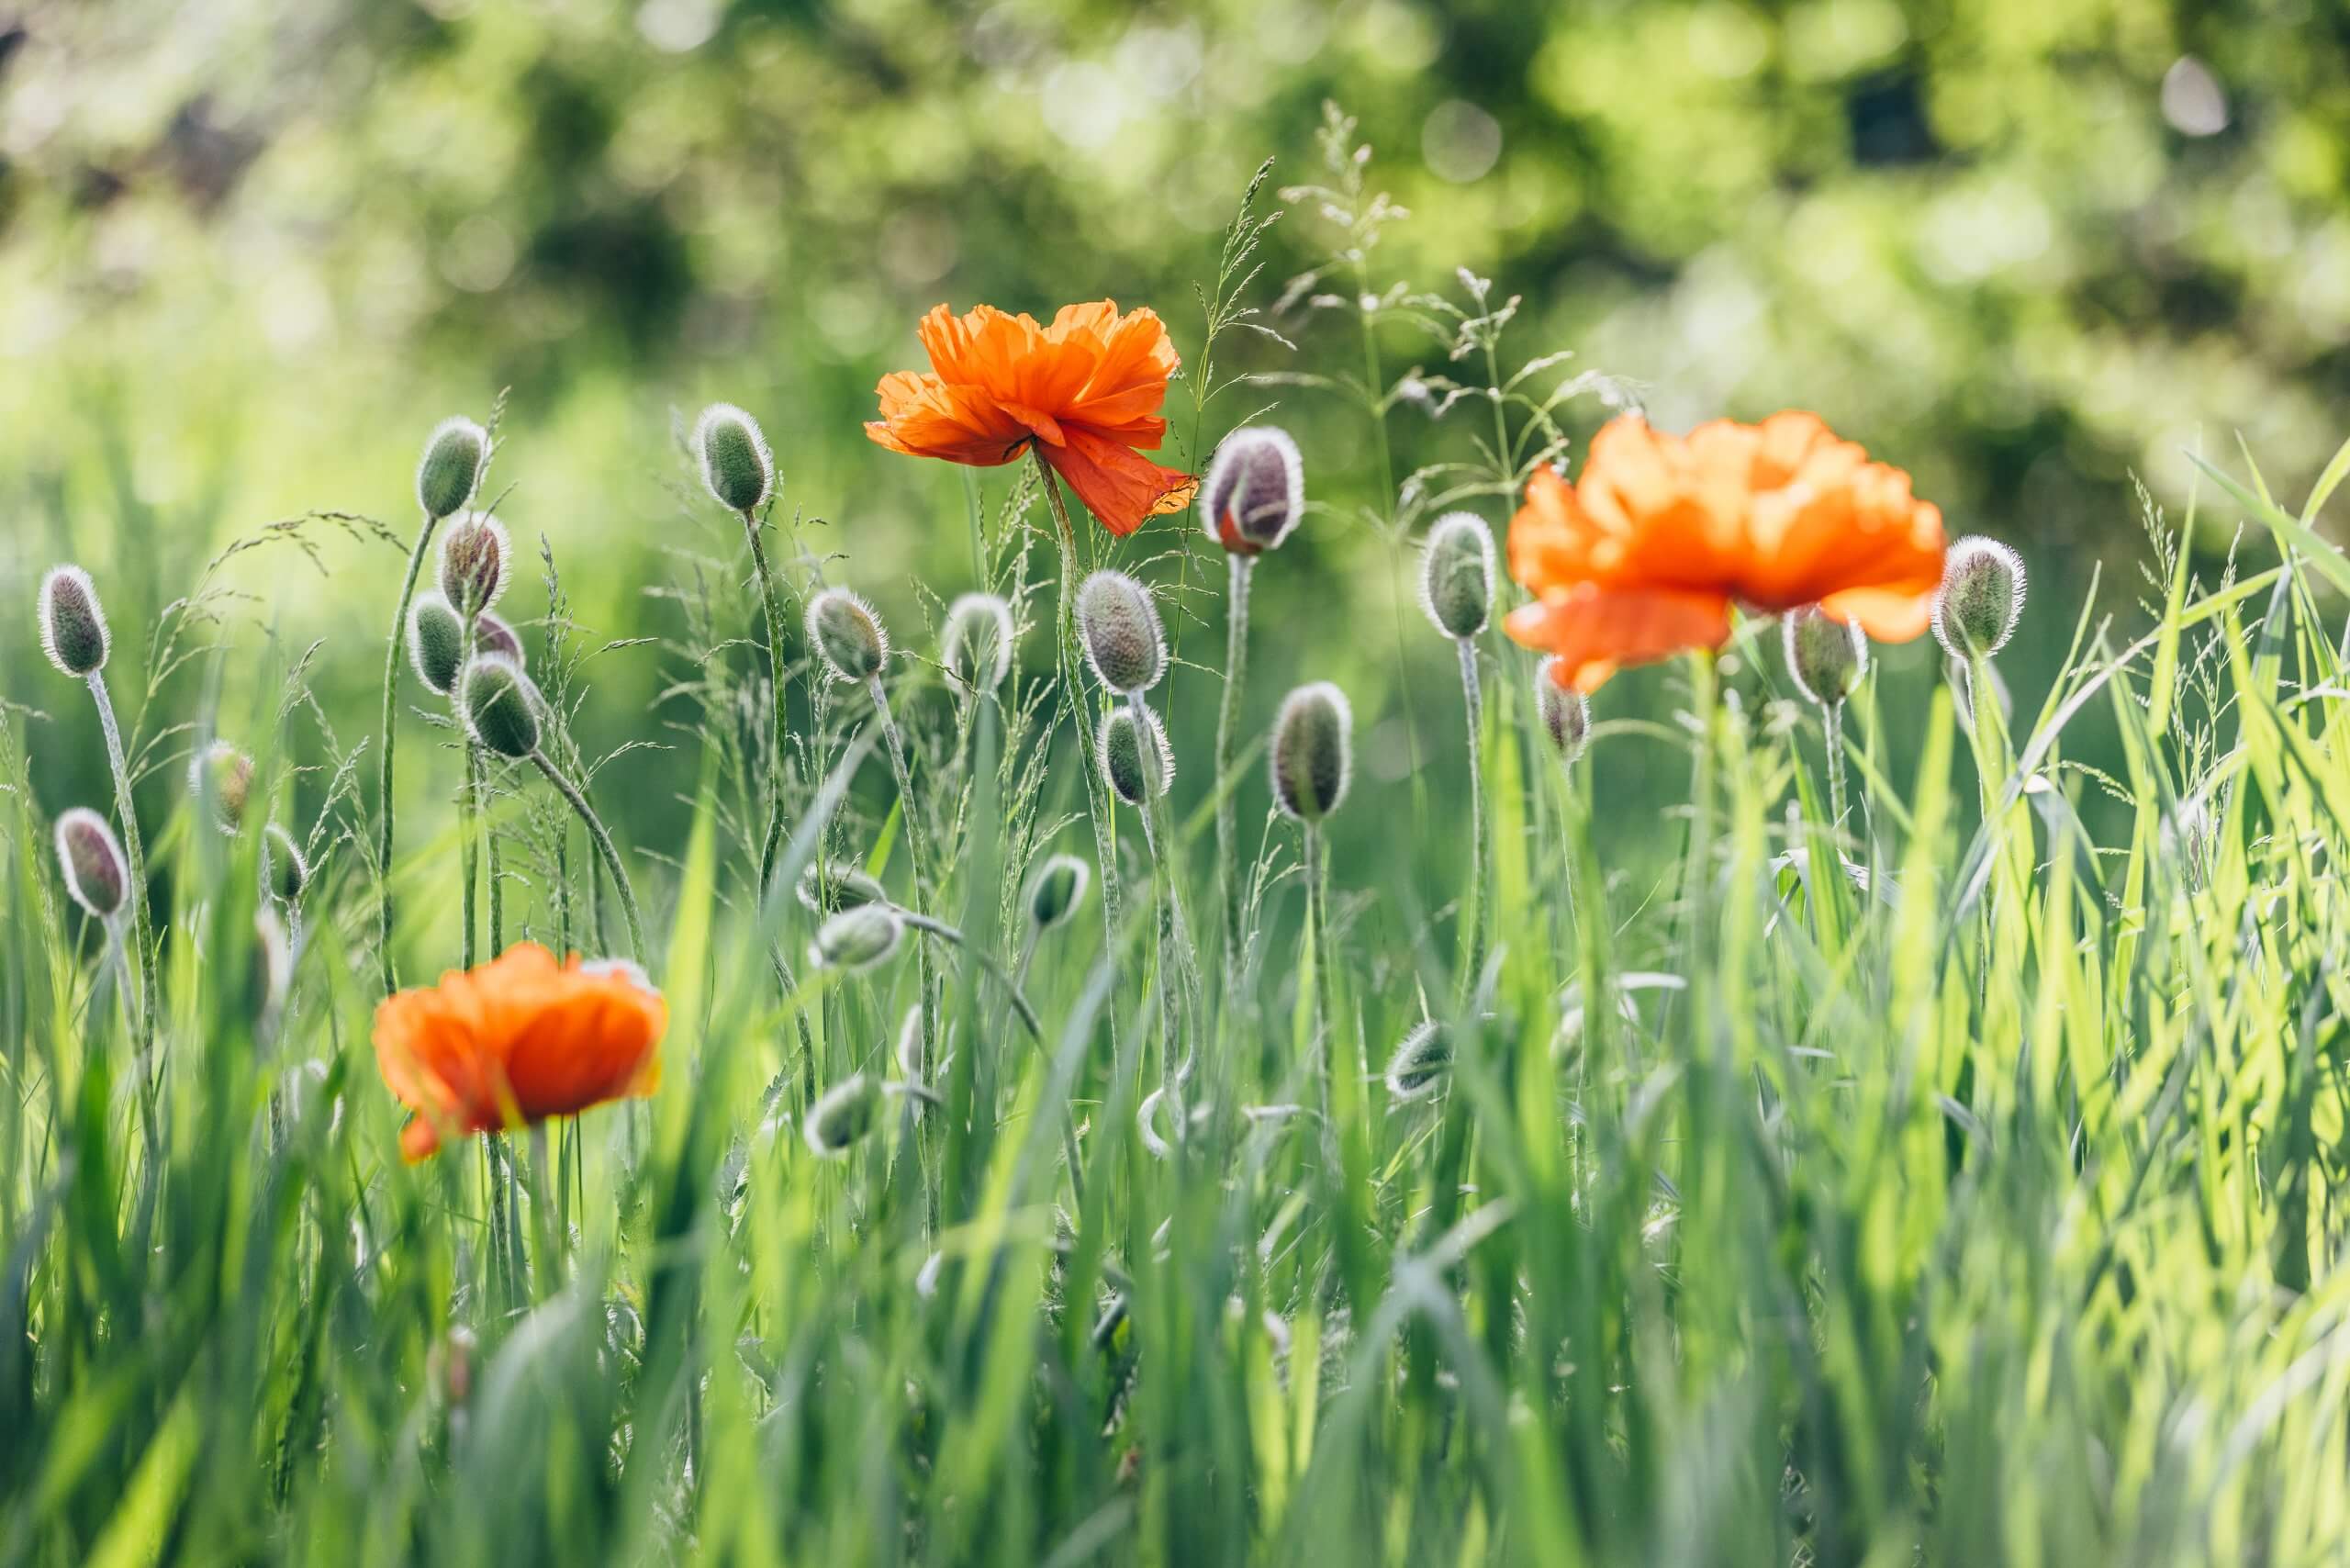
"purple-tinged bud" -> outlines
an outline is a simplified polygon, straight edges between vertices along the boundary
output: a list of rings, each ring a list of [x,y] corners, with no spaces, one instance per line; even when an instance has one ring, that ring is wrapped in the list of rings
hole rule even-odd
[[[1229,433],[1218,446],[1203,481],[1200,502],[1204,529],[1209,537],[1230,554],[1251,556],[1281,545],[1302,519],[1304,504],[1301,458],[1294,441],[1283,431],[1267,426],[1244,428]]]
[[[106,819],[91,810],[77,807],[62,813],[55,825],[55,844],[62,877],[71,899],[95,919],[111,920],[124,909],[129,891],[128,862],[118,838]]]
[[[1112,692],[1129,696],[1154,687],[1165,673],[1168,656],[1163,628],[1149,590],[1134,578],[1119,571],[1101,570],[1090,575],[1077,589],[1076,612],[1080,640],[1096,678]]]
[[[77,566],[62,565],[52,568],[42,580],[38,603],[39,642],[45,655],[61,674],[84,678],[102,669],[109,656],[110,640],[105,613],[89,576]]]
[[[502,596],[509,580],[511,545],[507,528],[488,512],[476,512],[453,524],[443,537],[439,556],[437,583],[441,594],[455,610],[477,614],[493,607]]]
[[[1558,680],[1560,662],[1556,655],[1547,655],[1539,663],[1534,679],[1534,693],[1538,715],[1544,731],[1562,763],[1570,765],[1578,760],[1588,742],[1590,723],[1589,700],[1580,692]]]

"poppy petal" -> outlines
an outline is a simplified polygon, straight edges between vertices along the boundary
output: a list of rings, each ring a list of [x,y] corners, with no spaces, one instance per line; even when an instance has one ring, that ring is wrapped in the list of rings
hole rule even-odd
[[[1509,634],[1522,644],[1558,655],[1555,678],[1587,696],[1623,666],[1651,663],[1687,650],[1719,648],[1729,635],[1729,602],[1724,595],[1699,590],[1606,588],[1584,585],[1512,610],[1505,622]]]
[[[1039,447],[1046,462],[1070,485],[1086,509],[1114,535],[1124,537],[1138,530],[1147,518],[1184,509],[1196,490],[1197,480],[1180,470],[1164,467],[1143,457],[1129,447],[1081,426],[1068,426],[1066,445]]]

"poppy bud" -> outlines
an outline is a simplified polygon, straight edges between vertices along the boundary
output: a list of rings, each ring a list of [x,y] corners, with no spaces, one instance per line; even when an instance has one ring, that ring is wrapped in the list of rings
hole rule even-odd
[[[300,847],[291,834],[281,826],[272,823],[265,828],[263,845],[263,879],[264,886],[281,902],[291,903],[298,900],[309,881],[309,869]]]
[[[250,796],[254,767],[252,757],[229,743],[216,740],[192,757],[189,772],[190,793],[201,803],[209,805],[216,824],[223,834],[233,835],[241,830]]]
[[[488,456],[490,442],[487,431],[471,420],[457,416],[443,421],[430,434],[415,476],[419,503],[428,517],[437,520],[454,514],[474,497]]]
[[[800,874],[796,891],[800,902],[813,913],[830,914],[868,904],[888,904],[890,899],[881,882],[861,870],[847,867],[811,864]]]
[[[1302,518],[1304,508],[1302,465],[1297,446],[1286,432],[1270,426],[1246,428],[1230,432],[1218,447],[1203,481],[1201,501],[1203,526],[1209,537],[1231,554],[1252,556],[1281,545]]]
[[[62,813],[54,826],[55,844],[62,877],[70,898],[93,917],[108,921],[123,910],[129,892],[127,860],[119,843],[106,819],[89,809],[76,807]]]
[[[54,666],[70,677],[88,677],[102,668],[107,660],[110,644],[106,620],[89,576],[76,566],[54,566],[42,580],[39,599],[39,633],[42,650]]]
[[[435,590],[419,595],[411,606],[408,639],[412,666],[421,685],[435,694],[445,697],[453,690],[463,655],[464,629],[460,617],[446,599]]]
[[[886,631],[867,603],[856,594],[845,588],[828,588],[811,599],[806,613],[806,630],[810,640],[837,681],[861,684],[878,677],[886,664],[890,648]]]
[[[766,503],[774,489],[775,467],[772,453],[756,420],[740,407],[719,402],[705,409],[698,419],[693,434],[693,442],[706,486],[719,503],[737,512],[749,512]]]
[[[878,1124],[882,1094],[879,1083],[862,1073],[854,1074],[821,1095],[808,1111],[803,1128],[805,1143],[813,1154],[822,1159],[841,1159]]]
[[[1464,510],[1445,514],[1431,527],[1423,550],[1420,591],[1423,610],[1441,633],[1457,640],[1479,635],[1488,625],[1494,596],[1494,547],[1490,531],[1483,520]]]
[[[538,692],[515,661],[501,655],[487,654],[476,656],[464,669],[459,678],[457,705],[468,733],[476,743],[498,756],[519,760],[532,756],[539,749],[541,732]]]
[[[1581,755],[1588,740],[1590,721],[1588,700],[1582,693],[1559,681],[1560,661],[1555,655],[1541,659],[1534,678],[1536,708],[1544,730],[1563,763],[1572,765]]]
[[[2025,569],[2019,554],[2002,543],[1984,536],[1970,536],[1954,543],[1946,553],[1942,582],[1935,597],[1931,621],[1935,635],[1952,658],[1964,660],[1973,655],[1991,656],[2006,644],[2020,617],[2026,593]]]
[[[1310,824],[1317,823],[1344,801],[1350,780],[1351,711],[1345,695],[1334,683],[1318,682],[1292,690],[1279,711],[1272,735],[1270,769],[1275,801],[1285,815]]]
[[[1385,1082],[1392,1097],[1400,1102],[1416,1101],[1433,1093],[1451,1067],[1451,1047],[1439,1025],[1432,1021],[1423,1023],[1409,1032],[1399,1044],[1385,1070]]]
[[[477,615],[492,607],[505,592],[509,574],[510,541],[505,526],[489,512],[476,512],[453,525],[442,540],[438,565],[438,585],[441,594],[453,608]]]
[[[820,928],[811,950],[811,961],[820,968],[843,968],[854,972],[865,972],[891,958],[902,941],[905,926],[895,910],[885,902],[873,902],[845,909],[828,918]]]
[[[1168,660],[1163,629],[1149,591],[1131,576],[1103,569],[1089,576],[1077,591],[1077,620],[1088,660],[1099,679],[1112,691],[1128,695],[1148,689],[1161,678]]]
[[[990,594],[970,593],[960,596],[950,607],[941,634],[941,662],[955,689],[967,695],[997,689],[1010,674],[1014,656],[1015,629],[1011,608],[1002,599]]]
[[[1063,853],[1051,856],[1032,878],[1027,891],[1027,904],[1030,920],[1038,933],[1050,928],[1069,917],[1082,902],[1090,885],[1091,867],[1077,856]]]
[[[1858,626],[1837,622],[1814,606],[1798,609],[1783,618],[1785,657],[1793,678],[1807,698],[1823,708],[1834,708],[1849,699],[1867,672],[1867,642]]]
[[[923,1083],[924,1068],[923,1014],[919,1002],[908,1009],[902,1017],[894,1052],[894,1058],[901,1078],[911,1084]]]
[[[1173,778],[1174,760],[1160,722],[1148,708],[1125,703],[1104,716],[1097,737],[1101,765],[1115,794],[1129,805],[1140,807],[1149,799],[1165,793]]]

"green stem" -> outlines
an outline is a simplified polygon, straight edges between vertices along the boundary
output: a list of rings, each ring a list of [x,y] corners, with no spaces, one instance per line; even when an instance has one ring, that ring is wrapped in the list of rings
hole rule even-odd
[[[139,953],[141,987],[139,1037],[142,1051],[152,1047],[156,1034],[159,1007],[159,980],[142,846],[126,756],[110,695],[100,671],[93,671],[85,678],[96,709],[115,790],[118,814],[120,819],[133,920],[133,938]]]
[[[462,875],[460,969],[470,970],[476,964],[476,886],[478,879],[478,782],[483,770],[479,745],[468,740],[465,745],[465,775],[460,796],[461,818],[461,871]]]
[[[381,704],[379,779],[380,819],[377,860],[379,885],[379,963],[383,988],[387,994],[397,987],[393,953],[394,900],[392,890],[392,860],[395,840],[394,771],[396,702],[408,612],[422,563],[440,519],[427,515],[411,550],[388,641]]]
[[[1238,553],[1228,554],[1227,650],[1214,752],[1215,823],[1225,972],[1237,975],[1240,966],[1242,894],[1237,861],[1237,802],[1229,777],[1237,727],[1248,640],[1249,592],[1253,577],[1253,557]]]
[[[1464,696],[1469,786],[1472,805],[1473,857],[1469,875],[1467,903],[1463,917],[1467,924],[1467,963],[1459,982],[1463,1003],[1474,991],[1484,958],[1489,921],[1486,907],[1486,882],[1492,854],[1482,765],[1483,695],[1474,644],[1471,638],[1456,639]]]
[[[783,649],[782,621],[776,587],[757,521],[748,510],[741,513],[759,585],[767,634],[771,702],[768,761],[773,799],[760,860],[760,886],[763,898],[772,878],[785,827],[785,784],[788,725],[788,700]]]
[[[638,908],[623,862],[608,833],[582,790],[563,775],[543,753],[533,751],[530,757],[580,818],[616,888],[629,932],[632,958],[641,968],[645,964],[646,953]]]
[[[908,852],[917,900],[928,902],[936,896],[936,886],[931,878],[923,830],[917,819],[917,802],[912,782],[906,749],[881,679],[876,675],[867,684],[880,723],[900,801],[900,813],[905,831]],[[918,981],[924,1060],[933,1060],[937,1034],[933,976],[926,950],[918,950]]]
[[[1079,674],[1080,655],[1074,602],[1076,585],[1075,534],[1056,474],[1038,453],[1035,460],[1050,510],[1056,521],[1060,562],[1058,651],[1062,701],[1075,728],[1096,847],[1107,958],[1115,966],[1122,902],[1116,866],[1115,824],[1108,792],[1092,741],[1093,730]]]

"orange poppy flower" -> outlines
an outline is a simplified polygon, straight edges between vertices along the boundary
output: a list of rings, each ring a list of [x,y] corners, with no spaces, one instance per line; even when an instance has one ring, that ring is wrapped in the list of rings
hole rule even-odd
[[[1139,456],[1160,446],[1167,425],[1158,411],[1180,360],[1159,318],[1147,308],[1120,315],[1113,301],[1063,307],[1049,326],[982,305],[958,319],[942,303],[923,317],[917,332],[933,363],[931,373],[891,373],[878,385],[881,418],[865,426],[870,439],[894,451],[978,466],[1009,464],[1035,448],[1114,535],[1132,534],[1147,518],[1186,509],[1196,486],[1192,476]]]
[[[402,991],[379,1003],[373,1030],[380,1072],[396,1096],[417,1114],[400,1137],[403,1154],[413,1162],[437,1151],[443,1137],[527,1126],[618,1098],[650,1095],[659,1083],[656,1047],[667,1022],[666,1002],[633,966],[612,961],[583,963],[576,955],[562,965],[543,946],[525,942],[471,971],[448,971],[436,987]]]
[[[1944,536],[1940,509],[1912,496],[1910,476],[1836,436],[1815,414],[1787,410],[1755,425],[1714,420],[1680,438],[1654,431],[1638,415],[1618,416],[1595,436],[1578,484],[1548,466],[1534,474],[1508,534],[1510,573],[1537,598],[1507,617],[1509,633],[1521,644],[1556,655],[1559,684],[1589,693],[1622,666],[1652,662],[1690,648],[1718,648],[1728,639],[1732,602],[1776,613],[1809,605],[1882,641],[1908,641],[1925,632],[1942,572]]]

